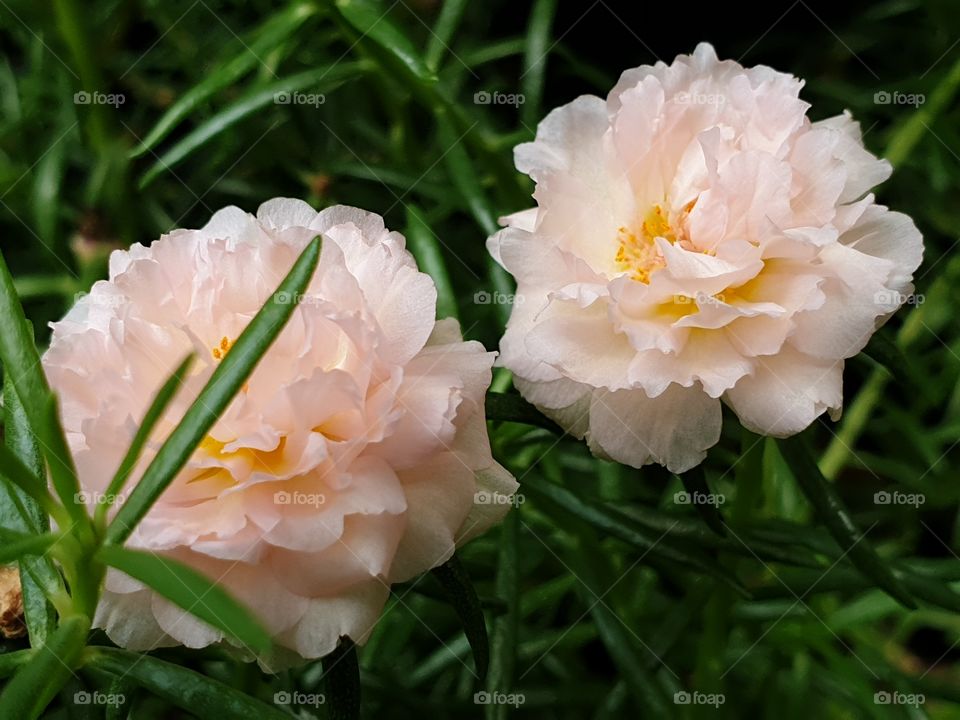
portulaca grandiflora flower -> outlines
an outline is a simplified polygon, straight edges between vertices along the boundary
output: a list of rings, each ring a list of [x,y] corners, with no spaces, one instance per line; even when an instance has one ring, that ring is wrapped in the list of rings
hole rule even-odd
[[[536,207],[504,218],[505,227],[487,242],[492,255],[517,279],[519,297],[501,344],[501,363],[513,371],[519,392],[575,435],[586,438],[596,454],[638,467],[655,461],[678,473],[697,465],[720,436],[722,399],[751,431],[781,437],[799,432],[827,410],[835,419],[841,411],[843,361],[861,350],[879,325],[906,300],[922,254],[921,237],[910,218],[877,204],[869,190],[889,176],[891,167],[864,149],[858,125],[846,114],[811,123],[798,79],[762,66],[747,69],[732,61],[719,61],[711,45],[700,44],[691,56],[626,71],[605,100],[585,95],[547,115],[533,140],[515,148],[516,167],[534,179]]]
[[[464,342],[455,320],[435,321],[436,289],[430,277],[419,271],[400,234],[386,230],[380,216],[342,205],[317,212],[301,201],[276,199],[261,206],[256,217],[232,207],[219,211],[202,230],[177,230],[146,247],[138,245],[110,256],[109,280],[98,282],[54,328],[43,365],[57,394],[86,503],[99,502],[157,388],[190,351],[198,357],[131,478],[137,478],[262,303],[295,302],[298,306],[284,330],[180,474],[126,543],[182,560],[220,583],[257,614],[289,657],[317,658],[332,650],[342,635],[363,643],[383,608],[391,583],[405,581],[445,562],[459,545],[486,529],[506,512],[517,482],[492,459],[484,416],[484,399],[494,358],[478,342]],[[180,644],[197,649],[222,640],[221,634],[127,576],[111,570],[95,620],[118,645],[137,650]],[[322,234],[322,255],[308,291],[299,297],[271,295],[305,246]]]

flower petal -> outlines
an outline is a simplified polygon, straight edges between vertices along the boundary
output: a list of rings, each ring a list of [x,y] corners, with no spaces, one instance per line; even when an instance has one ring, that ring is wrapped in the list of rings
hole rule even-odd
[[[724,399],[736,413],[746,428],[756,433],[778,437],[787,437],[803,430],[826,410],[837,413],[842,405],[842,360],[821,360],[788,348],[776,355],[757,358],[755,373],[742,379],[724,395]]]
[[[686,388],[672,385],[657,397],[650,399],[643,390],[594,391],[590,408],[590,428],[587,437],[594,452],[638,468],[653,462],[666,466],[671,472],[682,473],[700,463],[706,455],[706,451],[718,441],[721,427],[721,410],[719,401],[708,396],[697,386]]]

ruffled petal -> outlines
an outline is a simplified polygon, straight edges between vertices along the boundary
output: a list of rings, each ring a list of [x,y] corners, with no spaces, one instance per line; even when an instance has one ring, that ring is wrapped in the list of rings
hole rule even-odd
[[[659,463],[675,473],[682,473],[702,462],[708,449],[718,442],[721,426],[721,410],[719,401],[708,396],[698,387],[685,388],[673,385],[655,398],[649,398],[643,390],[594,391],[590,408],[590,429],[587,436],[591,447],[598,454],[638,468],[650,463]]]

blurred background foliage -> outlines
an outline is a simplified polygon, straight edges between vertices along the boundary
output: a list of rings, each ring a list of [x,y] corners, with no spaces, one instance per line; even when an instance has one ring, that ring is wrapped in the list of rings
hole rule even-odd
[[[233,203],[253,212],[261,201],[279,195],[305,198],[318,207],[343,202],[383,213],[390,228],[404,230],[419,261],[441,284],[441,315],[458,314],[466,335],[495,348],[510,306],[481,300],[511,287],[487,257],[483,242],[498,215],[528,207],[531,185],[512,170],[511,148],[532,136],[544,112],[583,93],[605,94],[623,69],[692,51],[697,41],[710,40],[721,55],[803,76],[813,120],[849,109],[861,123],[868,148],[892,160],[896,173],[877,193],[881,202],[913,216],[926,237],[926,256],[917,277],[918,304],[905,307],[846,368],[844,419],[819,423],[807,434],[833,487],[890,571],[905,581],[920,606],[908,611],[869,580],[816,517],[774,443],[743,432],[731,415],[705,466],[708,486],[724,496],[725,535],[714,532],[717,522],[673,501],[681,481],[659,468],[635,470],[593,460],[582,445],[525,424],[493,422],[495,453],[521,480],[524,501],[503,526],[466,548],[462,556],[484,602],[493,642],[488,691],[524,694],[520,707],[478,704],[468,643],[432,576],[399,588],[361,658],[365,717],[607,717],[960,718],[960,603],[947,584],[960,589],[957,462],[960,450],[960,324],[957,317],[960,151],[960,17],[955,0],[887,0],[883,2],[639,3],[606,0],[327,2],[219,2],[215,0],[55,0],[51,3],[0,0],[0,241],[41,344],[76,295],[105,274],[108,250],[149,241],[176,227],[199,227],[216,209]],[[265,699],[282,690],[316,691],[322,670],[318,664],[273,678],[213,650],[155,652]],[[186,715],[131,685],[130,700],[114,717],[164,718]],[[675,692],[724,693],[721,708],[675,704]],[[880,491],[923,494],[920,506],[876,503]],[[482,93],[524,94],[521,106],[476,103]],[[64,701],[51,717],[95,717],[98,710]],[[878,692],[924,695],[919,707],[884,703]],[[66,689],[114,687],[111,678],[84,674]],[[923,104],[884,103],[880,93],[923,94]],[[324,96],[310,104],[276,102],[278,92]],[[83,103],[77,92],[115,96],[113,104]],[[510,378],[500,372],[493,388],[508,392]]]

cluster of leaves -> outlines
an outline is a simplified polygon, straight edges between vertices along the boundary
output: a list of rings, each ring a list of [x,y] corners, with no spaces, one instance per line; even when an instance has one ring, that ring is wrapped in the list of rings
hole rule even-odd
[[[955,647],[960,641],[959,490],[951,473],[960,437],[960,325],[953,310],[960,271],[953,249],[960,217],[957,207],[960,24],[948,0],[898,0],[825,10],[811,1],[787,5],[719,36],[709,16],[691,19],[689,7],[659,8],[634,21],[615,3],[512,3],[331,1],[233,4],[55,0],[53,14],[35,3],[2,3],[0,86],[0,241],[15,278],[0,272],[0,352],[5,378],[0,561],[21,563],[31,649],[12,643],[2,646],[0,718],[48,712],[57,717],[171,717],[171,706],[196,716],[287,717],[288,709],[272,703],[275,694],[349,687],[354,668],[340,657],[272,677],[216,648],[127,654],[88,629],[102,573],[111,564],[145,580],[254,649],[265,641],[255,621],[205,580],[174,564],[122,549],[122,541],[178,468],[269,342],[250,326],[189,420],[173,434],[117,518],[87,517],[73,500],[76,480],[20,302],[44,341],[43,327],[104,272],[105,250],[151,239],[177,226],[202,224],[215,208],[232,203],[249,208],[276,194],[304,197],[317,205],[345,202],[378,211],[404,232],[417,259],[439,284],[439,315],[460,317],[466,334],[495,347],[510,305],[474,301],[476,293],[508,298],[512,287],[482,247],[499,214],[529,206],[530,186],[511,169],[510,147],[529,138],[544,109],[584,92],[605,93],[622,68],[691,50],[697,40],[712,39],[722,55],[771,64],[806,78],[814,118],[850,108],[863,125],[866,143],[898,168],[880,198],[917,219],[928,247],[916,284],[924,303],[905,309],[847,369],[845,417],[783,443],[747,434],[731,416],[701,472],[680,479],[654,467],[639,471],[599,461],[516,398],[507,373],[498,372],[487,405],[495,454],[521,480],[521,501],[501,527],[463,549],[462,562],[397,588],[359,662],[364,715],[584,717],[682,716],[957,717]],[[129,698],[118,708],[77,707],[72,693],[92,687]],[[477,105],[475,92],[522,93],[520,106]],[[874,102],[875,92],[925,94],[918,107]],[[720,507],[678,505],[678,491],[724,497]],[[123,105],[75,104],[76,92],[123,95]],[[676,704],[684,692],[724,698],[722,706]],[[278,94],[322,94],[323,104],[277,103]],[[876,503],[875,492],[923,497],[923,504]],[[318,713],[355,713],[347,691]],[[288,280],[294,287],[314,261],[309,253]],[[157,395],[156,412],[173,391],[180,369]],[[279,309],[267,308],[263,328],[280,328]],[[478,690],[513,702],[476,703]],[[583,27],[604,31],[603,48]],[[487,648],[480,609],[491,631]]]

